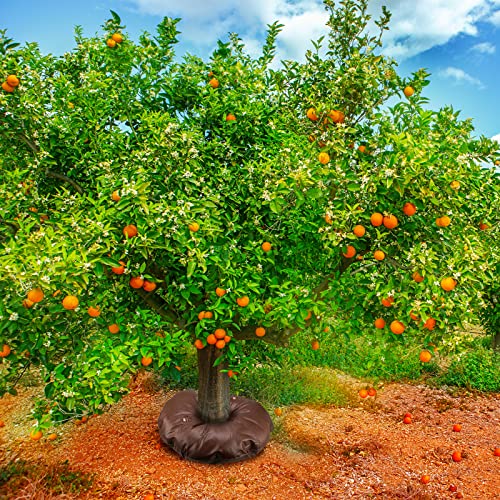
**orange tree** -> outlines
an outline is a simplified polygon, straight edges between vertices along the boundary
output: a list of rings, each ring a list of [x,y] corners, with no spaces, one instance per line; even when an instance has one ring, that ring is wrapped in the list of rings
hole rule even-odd
[[[199,408],[205,421],[224,421],[229,414],[229,372],[242,373],[258,354],[249,342],[286,344],[291,335],[306,327],[319,332],[332,316],[344,320],[344,330],[435,343],[484,306],[484,292],[494,280],[494,266],[498,259],[498,175],[480,164],[498,159],[495,143],[474,136],[470,120],[461,121],[454,109],[428,110],[422,93],[428,75],[422,70],[406,78],[397,75],[395,62],[382,55],[382,37],[391,16],[384,10],[377,24],[380,33],[367,34],[366,0],[346,0],[338,6],[327,0],[329,34],[305,54],[305,61],[272,66],[280,24],[271,25],[260,58],[247,55],[237,35],[218,45],[208,61],[187,54],[181,61],[174,58],[177,20],[165,18],[154,35],[144,33],[136,43],[129,39],[116,13],[104,26],[104,35],[85,39],[77,28],[75,49],[59,57],[41,54],[34,42],[20,48],[1,31],[0,158],[1,165],[0,338],[0,393],[10,392],[29,366],[38,367],[44,379],[46,400],[34,412],[40,426],[112,404],[127,390],[130,374],[145,366],[177,377],[184,345],[196,344],[199,363]]]

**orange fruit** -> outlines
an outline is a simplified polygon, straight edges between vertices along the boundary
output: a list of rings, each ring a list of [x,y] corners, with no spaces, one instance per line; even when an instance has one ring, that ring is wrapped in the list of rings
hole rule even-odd
[[[205,311],[204,316],[205,319],[212,319],[213,317],[213,313],[210,311]]]
[[[227,375],[231,378],[238,375],[238,372],[236,372],[232,370],[228,370]]]
[[[119,275],[123,274],[125,270],[125,262],[119,260],[120,266],[114,267],[111,268],[111,271],[116,274]]]
[[[143,500],[155,500],[155,498],[154,494],[150,493],[149,493],[145,495]]]
[[[114,33],[111,37],[111,39],[115,41],[117,43],[122,43],[124,39],[122,34],[118,33]]]
[[[113,201],[119,201],[121,199],[121,195],[120,197],[118,190],[114,190],[111,196],[111,197]]]
[[[416,271],[412,274],[412,278],[415,282],[420,283],[424,281],[424,277],[422,277],[418,271]]]
[[[223,349],[224,348],[226,344],[224,340],[222,339],[220,339],[216,341],[215,347],[219,349]]]
[[[480,223],[479,225],[479,229],[481,230],[485,230],[489,229],[489,225],[484,223]]]
[[[328,214],[327,213],[324,217],[325,222],[330,225],[332,225],[332,221],[333,223],[331,216]]]
[[[115,334],[119,332],[120,328],[118,324],[115,323],[108,326],[108,331],[109,329],[110,333]]]
[[[219,82],[216,78],[212,78],[209,82],[209,85],[214,89],[218,88],[219,86]]]
[[[304,317],[305,321],[306,321],[310,320],[312,317],[312,313],[313,312],[309,311],[308,312],[305,318]]]
[[[452,460],[455,462],[460,462],[462,459],[462,455],[460,451],[454,451],[452,454]]]
[[[73,310],[77,308],[79,303],[79,301],[77,297],[72,295],[68,295],[63,299],[62,303],[63,307],[68,310]]]
[[[197,349],[201,349],[200,350],[204,348],[203,342],[199,339],[196,339],[194,343],[194,345]]]
[[[385,259],[385,254],[384,252],[380,250],[376,250],[373,255],[376,260],[381,261]]]
[[[343,253],[343,256],[347,258],[351,258],[355,256],[356,252],[356,250],[352,245],[348,245],[345,253]]]
[[[376,227],[381,226],[383,222],[383,215],[380,213],[376,212],[372,214],[370,218],[371,224]]]
[[[360,237],[364,236],[364,235],[366,231],[364,226],[360,225],[356,225],[353,229],[353,232],[355,236]]]
[[[154,291],[157,287],[156,283],[146,280],[144,280],[144,282],[142,286],[143,289],[148,292]]]
[[[6,80],[7,84],[14,88],[18,86],[20,82],[19,78],[15,75],[9,75]]]
[[[217,287],[215,291],[216,295],[219,297],[221,297],[226,294],[226,290],[219,287]]]
[[[311,343],[311,349],[314,350],[318,350],[320,348],[320,344],[319,344],[318,340],[313,340]]]
[[[403,423],[406,424],[411,424],[412,422],[412,417],[408,415],[405,415],[404,419],[403,417]]]
[[[387,229],[391,229],[395,228],[398,224],[398,219],[393,215],[383,216],[383,224]]]
[[[215,330],[214,335],[218,340],[224,340],[226,336],[226,332],[224,329],[220,328]]]
[[[248,296],[244,296],[236,299],[237,303],[240,307],[245,307],[249,305],[250,300]]]
[[[462,430],[462,426],[459,424],[454,424],[452,428],[453,432],[460,432]]]
[[[2,83],[2,88],[5,92],[12,93],[14,91],[14,87],[13,87],[10,85],[6,81]]]
[[[365,145],[361,145],[358,147],[358,151],[362,153],[365,153],[366,151],[366,147]]]
[[[382,318],[377,318],[374,323],[375,327],[379,329],[383,329],[384,328],[386,323],[384,319]]]
[[[362,389],[358,391],[358,395],[362,398],[364,399],[365,398],[368,396],[368,391],[366,389]]]
[[[367,392],[368,392],[368,396],[375,397],[377,392],[372,386],[371,388],[369,388]]]
[[[137,227],[135,225],[131,224],[124,227],[123,232],[123,234],[126,236],[124,237],[130,238],[135,237],[138,233]]]
[[[4,344],[2,348],[2,351],[0,351],[0,357],[4,358],[8,356],[11,352],[11,348],[6,344]]]
[[[441,287],[446,291],[452,291],[455,287],[457,283],[454,279],[450,277],[446,277],[441,280]]]
[[[494,456],[499,457],[500,457],[500,448],[495,448],[493,454]]]
[[[306,116],[312,121],[317,121],[318,119],[315,108],[309,108],[307,111]]]
[[[0,420],[0,428],[5,427],[5,424],[3,420]]]
[[[209,334],[207,338],[207,343],[210,345],[215,345],[217,343],[217,339],[214,334]]]
[[[43,433],[39,430],[32,430],[30,433],[30,439],[37,441],[41,439],[43,435]]]
[[[226,116],[226,121],[236,121],[236,116],[234,114],[230,113]]]
[[[450,217],[446,216],[443,216],[436,219],[436,224],[440,227],[447,227],[450,225],[451,221]]]
[[[330,162],[330,157],[328,153],[324,152],[320,152],[318,156],[318,160],[321,164],[325,165]]]
[[[455,190],[458,190],[460,186],[460,182],[456,180],[455,180],[450,183],[450,187]]]
[[[422,350],[419,355],[419,358],[421,362],[426,363],[430,361],[432,357],[431,353],[427,350]]]
[[[271,245],[269,242],[263,242],[261,246],[263,251],[265,252],[269,252],[270,251],[272,246]]]
[[[227,344],[231,341],[231,337],[227,335],[224,338],[225,343]]]
[[[425,322],[423,326],[423,328],[430,330],[432,330],[435,328],[436,324],[436,320],[433,318],[428,318]]]
[[[415,90],[410,86],[406,86],[403,91],[405,96],[407,97],[411,97],[414,94]]]
[[[418,322],[420,319],[418,315],[417,315],[412,311],[410,311],[410,318],[413,320]]]
[[[390,325],[390,329],[393,333],[398,335],[403,333],[405,331],[405,327],[403,323],[397,320],[393,320]]]
[[[56,438],[57,440],[57,434],[53,433],[51,433],[47,438],[49,439],[47,440],[54,441]]]
[[[96,307],[90,306],[87,311],[89,315],[89,316],[94,317],[94,318],[99,316],[100,315],[100,311],[99,307]]]
[[[141,364],[145,367],[149,366],[152,362],[153,361],[152,357],[143,356],[141,359]]]
[[[383,306],[387,307],[391,307],[394,302],[394,297],[390,296],[386,298],[383,298],[381,301],[381,302]]]
[[[106,42],[107,46],[110,48],[114,48],[116,45],[117,44],[116,41],[111,38],[109,38]]]
[[[44,292],[40,289],[42,288],[36,288],[31,290],[30,290],[27,295],[27,299],[34,303],[37,303],[42,301],[44,297]]]
[[[282,414],[283,413],[281,408],[276,408],[275,407],[274,412],[276,416],[281,416]]]
[[[193,232],[197,232],[198,231],[200,227],[198,223],[197,222],[193,222],[188,225],[188,227],[189,231]]]
[[[265,328],[261,327],[257,327],[255,331],[255,333],[257,337],[261,337],[265,336],[266,332]]]
[[[26,298],[22,302],[23,307],[27,308],[27,309],[31,308],[34,304],[34,302]]]
[[[144,283],[144,279],[143,278],[139,276],[134,276],[136,277],[131,277],[129,283],[131,287],[135,289],[141,289]]]
[[[205,311],[201,311],[198,315],[198,319],[201,320],[205,318]]]
[[[416,212],[416,206],[413,204],[409,202],[406,202],[403,207],[403,211],[405,215],[409,216],[413,216]]]
[[[421,483],[424,484],[428,484],[430,481],[430,476],[428,475],[423,475],[420,480]]]
[[[328,116],[331,120],[332,122],[337,123],[343,123],[345,119],[345,116],[343,112],[336,110],[332,110],[328,112]]]

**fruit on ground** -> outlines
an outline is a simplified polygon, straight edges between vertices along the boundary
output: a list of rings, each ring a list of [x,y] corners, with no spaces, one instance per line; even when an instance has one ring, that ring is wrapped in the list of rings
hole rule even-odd
[[[403,423],[406,424],[411,424],[412,422],[412,417],[407,415],[403,418]]]
[[[372,214],[370,218],[371,224],[376,227],[381,226],[383,222],[383,215],[380,213],[376,212]]]
[[[360,389],[358,393],[360,397],[364,399],[364,398],[368,397],[368,391],[365,389]]]
[[[455,432],[460,432],[462,430],[462,426],[459,424],[454,424],[452,429],[454,433]]]
[[[410,86],[406,86],[403,91],[405,96],[407,97],[411,97],[414,94],[415,90]]]
[[[56,438],[57,440],[57,434],[53,433],[51,433],[47,438],[49,439],[47,440],[54,441]]]
[[[422,350],[420,353],[419,358],[421,362],[426,363],[430,361],[432,357],[431,353],[427,350]]]
[[[395,334],[401,334],[405,331],[405,327],[403,323],[401,321],[395,320],[390,324],[390,330]]]
[[[373,387],[372,387],[368,389],[368,396],[375,397],[377,392]]]
[[[266,332],[265,328],[261,327],[257,327],[255,331],[255,333],[257,337],[261,337],[265,336]]]
[[[452,460],[455,462],[460,462],[462,459],[462,455],[460,451],[454,451],[452,454]]]
[[[494,456],[499,457],[500,457],[500,448],[495,448],[494,453],[493,451]]]
[[[141,364],[145,367],[149,366],[152,362],[154,360],[150,357],[144,356],[141,359]]]
[[[430,481],[430,476],[428,475],[423,475],[420,480],[421,483],[424,484],[428,484]]]
[[[135,237],[138,233],[137,227],[135,225],[131,224],[126,226],[123,228],[123,234],[124,234],[126,238],[130,238]]]
[[[374,323],[375,327],[379,329],[383,329],[385,327],[386,323],[384,319],[382,318],[377,318]]]
[[[0,420],[0,428],[5,427],[5,424],[3,420]]]
[[[44,293],[40,288],[36,288],[31,290],[30,290],[27,295],[28,300],[32,301],[33,303],[37,303],[42,301],[44,297]]]
[[[41,439],[43,435],[43,433],[39,430],[32,430],[30,433],[30,439],[34,441],[37,441]]]
[[[274,412],[276,416],[281,416],[282,414],[283,413],[281,408],[276,408],[275,407]]]
[[[79,303],[79,301],[77,297],[73,295],[68,295],[63,299],[62,303],[63,307],[68,310],[73,310],[77,308]]]

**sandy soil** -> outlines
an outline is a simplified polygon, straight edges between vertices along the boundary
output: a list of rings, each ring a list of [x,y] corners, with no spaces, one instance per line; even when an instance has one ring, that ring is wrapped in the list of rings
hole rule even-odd
[[[44,437],[36,443],[29,439],[29,410],[34,389],[26,389],[16,397],[7,396],[0,401],[0,419],[6,423],[0,430],[0,467],[17,458],[48,467],[54,466],[67,460],[71,469],[95,474],[92,489],[80,495],[64,495],[57,498],[144,499],[146,494],[153,493],[156,499],[178,500],[281,499],[432,499],[463,498],[483,500],[500,498],[500,458],[493,455],[494,448],[500,447],[500,395],[453,394],[421,385],[390,384],[379,390],[376,398],[361,400],[346,408],[301,406],[285,408],[281,416],[272,415],[277,429],[263,453],[249,461],[227,465],[207,465],[185,461],[159,443],[156,422],[159,412],[171,393],[159,390],[147,378],[138,381],[131,394],[105,414],[91,418],[84,425],[66,424],[57,429],[58,439],[50,441]],[[8,484],[0,487],[0,498],[47,498],[28,491],[27,486],[12,492]],[[453,462],[453,451],[462,451],[462,462]],[[403,424],[403,417],[408,411],[413,417],[412,424]],[[353,381],[350,388],[355,397],[361,384]],[[459,433],[452,430],[453,424],[461,424],[463,429]],[[421,484],[422,475],[430,475],[429,484]]]

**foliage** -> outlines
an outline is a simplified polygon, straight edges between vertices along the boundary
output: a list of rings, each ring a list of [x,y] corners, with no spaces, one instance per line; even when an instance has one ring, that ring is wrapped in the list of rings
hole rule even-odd
[[[367,338],[384,334],[390,343],[419,338],[424,347],[439,340],[485,305],[483,295],[495,278],[494,264],[498,261],[498,174],[480,166],[499,157],[492,140],[474,137],[472,124],[449,107],[436,111],[428,110],[422,92],[428,81],[424,69],[404,79],[397,74],[395,62],[381,54],[381,37],[390,17],[384,10],[379,22],[380,36],[367,34],[366,0],[347,0],[338,4],[325,0],[331,30],[327,40],[319,40],[303,62],[287,61],[278,69],[271,67],[280,24],[271,25],[261,58],[250,58],[236,35],[218,45],[208,62],[188,54],[179,62],[174,57],[178,19],[164,19],[154,36],[144,32],[137,43],[129,39],[116,12],[104,26],[104,35],[86,38],[76,29],[76,48],[60,57],[42,54],[33,42],[17,48],[1,31],[2,75],[16,74],[22,83],[12,91],[0,93],[0,184],[1,264],[0,345],[8,345],[11,352],[0,361],[0,394],[11,390],[29,364],[40,367],[46,383],[46,397],[57,404],[41,404],[35,416],[41,426],[105,407],[120,398],[144,357],[153,359],[152,367],[178,379],[185,344],[199,339],[204,343],[215,328],[224,328],[232,338],[219,361],[242,373],[260,357],[259,347],[248,346],[254,341],[287,345],[291,336],[308,325],[316,335],[324,329],[332,316],[347,323],[346,342],[361,331]],[[402,336],[372,327],[376,317],[401,321],[407,328]],[[398,217],[399,224],[393,229],[369,223],[373,211]],[[153,292],[129,287],[130,277],[143,277],[157,285]],[[45,298],[34,304],[25,302],[27,291],[41,287]],[[61,303],[66,294],[78,297],[79,307],[68,311]],[[444,292],[439,281],[448,276],[456,280],[456,289]],[[416,205],[416,214],[408,217],[401,212],[408,201]],[[136,225],[138,236],[124,237],[123,227]],[[447,215],[452,223],[446,227],[436,226],[435,219]],[[360,224],[366,227],[366,235],[357,238],[351,230]],[[433,331],[421,327],[430,316],[437,321]],[[348,244],[356,248],[356,258],[343,257]],[[125,38],[113,46],[109,38],[118,32]],[[248,295],[249,305],[241,308],[235,299]],[[410,84],[416,93],[406,99],[402,90]],[[392,308],[383,307],[381,298],[394,297]],[[379,262],[371,255],[381,249],[387,257]],[[120,275],[111,271],[122,261],[126,270]],[[100,316],[88,316],[89,306],[100,308]],[[261,340],[254,335],[257,326],[267,329]],[[425,278],[421,284],[411,278],[416,270]],[[200,320],[201,311],[211,311],[214,317]],[[307,118],[308,109],[315,108],[317,120]],[[120,326],[117,335],[107,329],[112,323]],[[260,247],[263,242],[272,244],[269,252]],[[227,292],[221,296],[215,293],[218,286]],[[418,321],[408,319],[412,310]]]

